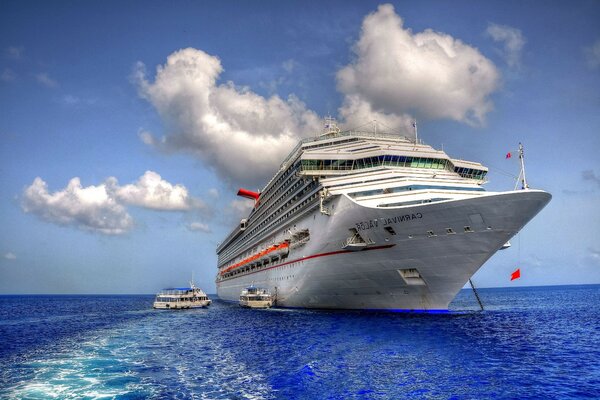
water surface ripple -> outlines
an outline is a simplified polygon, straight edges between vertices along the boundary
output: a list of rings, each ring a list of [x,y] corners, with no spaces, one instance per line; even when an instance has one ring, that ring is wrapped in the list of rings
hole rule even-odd
[[[479,290],[487,311],[478,312],[471,292],[461,291],[448,314],[406,314],[374,312],[271,309],[267,310],[249,310],[215,300],[209,309],[175,311],[155,311],[151,309],[152,296],[0,296],[0,398],[17,399],[143,398],[204,399],[331,399],[446,398],[461,399],[486,398],[600,398],[600,285],[584,286]]]

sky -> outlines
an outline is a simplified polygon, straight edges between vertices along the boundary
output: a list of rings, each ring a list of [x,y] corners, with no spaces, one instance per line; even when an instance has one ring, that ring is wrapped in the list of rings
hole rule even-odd
[[[235,196],[238,188],[261,189],[299,139],[320,133],[325,115],[332,115],[347,130],[375,120],[410,136],[412,120],[418,120],[419,139],[457,158],[480,162],[489,167],[487,190],[512,190],[519,171],[518,158],[504,158],[523,142],[529,186],[551,192],[554,200],[511,241],[512,247],[493,256],[472,279],[478,287],[521,286],[600,283],[600,1],[428,1],[395,2],[349,1],[306,2],[300,1],[121,1],[3,1],[0,5],[0,201],[0,294],[125,293],[154,293],[163,287],[186,284],[191,278],[209,293],[215,293],[216,247],[248,210],[248,201]],[[510,273],[520,267],[521,279],[510,282]]]

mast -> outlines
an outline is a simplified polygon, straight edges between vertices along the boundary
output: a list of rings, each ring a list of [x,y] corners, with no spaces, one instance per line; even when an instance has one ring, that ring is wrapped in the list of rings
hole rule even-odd
[[[526,180],[525,170],[524,159],[524,155],[523,146],[521,142],[519,144],[519,156],[521,167],[522,187],[523,190],[529,189],[529,187]]]

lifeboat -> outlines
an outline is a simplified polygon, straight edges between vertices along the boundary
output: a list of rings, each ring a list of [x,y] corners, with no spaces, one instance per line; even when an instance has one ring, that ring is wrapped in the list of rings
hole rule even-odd
[[[246,258],[237,263],[232,265],[221,271],[221,276],[240,267],[244,266],[248,266],[255,263],[261,264],[268,260],[279,258],[283,257],[288,255],[289,251],[289,244],[287,241],[268,247],[268,248]]]

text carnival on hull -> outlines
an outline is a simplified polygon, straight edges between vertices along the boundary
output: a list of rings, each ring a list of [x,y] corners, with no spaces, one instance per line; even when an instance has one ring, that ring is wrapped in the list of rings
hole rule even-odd
[[[290,307],[384,309],[445,309],[461,288],[476,271],[550,201],[551,195],[541,190],[530,190],[524,180],[524,166],[522,162],[523,191],[489,192],[482,189],[488,169],[479,163],[456,159],[417,140],[379,131],[376,126],[374,132],[340,131],[330,118],[322,135],[302,140],[287,157],[279,170],[259,194],[241,189],[238,194],[254,201],[255,205],[249,215],[217,248],[218,257],[217,290],[220,298],[235,302],[244,286],[256,284],[277,293],[278,306]],[[522,146],[519,155],[523,162]]]

